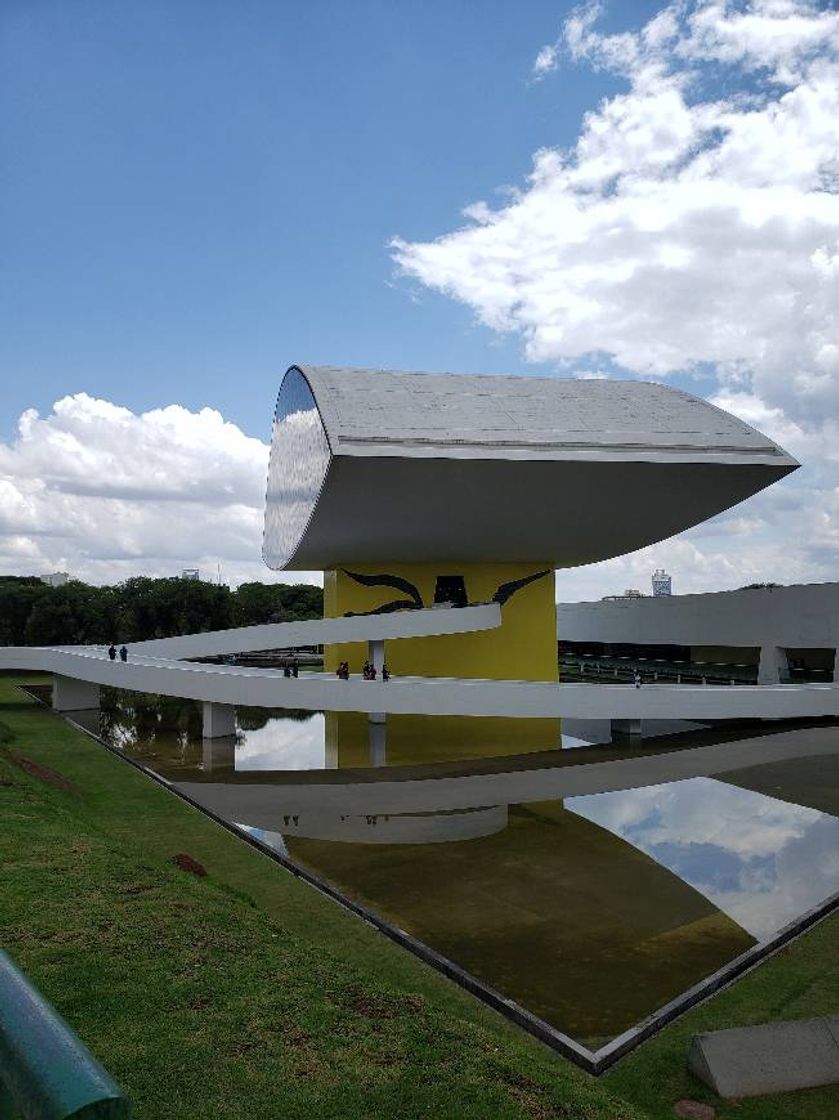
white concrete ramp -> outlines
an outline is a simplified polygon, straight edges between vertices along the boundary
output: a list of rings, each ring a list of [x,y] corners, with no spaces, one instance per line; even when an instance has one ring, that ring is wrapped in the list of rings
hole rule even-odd
[[[498,603],[491,603],[455,608],[445,606],[386,614],[347,616],[242,627],[132,643],[131,650],[142,655],[179,659],[315,645],[378,640],[390,640],[474,632],[497,628],[501,625],[501,609]]]
[[[633,722],[642,719],[716,720],[721,719],[783,719],[839,716],[839,685],[820,684],[723,686],[648,684],[639,689],[629,685],[412,677],[394,677],[389,681],[364,681],[357,675],[345,681],[326,673],[303,672],[291,679],[274,669],[199,663],[183,659],[248,650],[311,644],[393,640],[487,630],[501,626],[501,607],[495,602],[463,608],[429,609],[233,629],[131,644],[127,663],[109,660],[104,646],[0,647],[0,669],[50,672],[65,681],[58,691],[70,697],[69,681],[168,695],[219,705],[298,708],[302,710],[394,714],[603,719]],[[77,697],[60,706],[67,711],[76,706]]]
[[[699,1034],[694,1037],[688,1056],[688,1069],[722,1098],[735,1098],[773,1094],[839,1083],[839,1016],[771,1023]]]

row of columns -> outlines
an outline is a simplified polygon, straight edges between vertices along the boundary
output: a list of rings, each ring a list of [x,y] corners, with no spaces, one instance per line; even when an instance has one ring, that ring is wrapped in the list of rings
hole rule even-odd
[[[52,705],[55,711],[67,713],[94,710],[100,707],[100,685],[59,674],[54,674],[52,688]],[[204,701],[202,705],[203,737],[208,740],[236,735],[235,706]]]

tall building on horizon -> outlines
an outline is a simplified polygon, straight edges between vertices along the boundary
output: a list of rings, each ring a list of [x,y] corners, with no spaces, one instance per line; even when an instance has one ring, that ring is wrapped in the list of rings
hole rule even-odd
[[[656,569],[651,577],[653,597],[664,597],[672,595],[672,577],[663,569]]]

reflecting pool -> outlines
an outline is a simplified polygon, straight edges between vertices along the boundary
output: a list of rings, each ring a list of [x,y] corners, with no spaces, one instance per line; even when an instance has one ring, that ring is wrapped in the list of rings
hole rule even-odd
[[[202,742],[198,705],[111,693],[99,716],[102,737],[174,782],[190,796],[253,834],[585,1046],[595,1050],[730,961],[839,891],[839,726],[796,727],[647,726],[644,743],[629,748],[607,742],[608,726],[570,722],[397,716],[375,725],[364,716],[238,710],[236,737]]]

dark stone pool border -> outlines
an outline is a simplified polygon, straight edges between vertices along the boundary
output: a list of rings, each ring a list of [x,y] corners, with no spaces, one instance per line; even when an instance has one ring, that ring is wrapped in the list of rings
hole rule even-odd
[[[709,999],[766,960],[820,921],[839,911],[839,891],[784,927],[768,940],[756,945],[652,1013],[596,1051],[591,1051],[463,969],[454,962],[343,893],[327,881],[202,805],[155,771],[129,756],[74,720],[71,713],[58,713],[39,696],[24,685],[20,689],[39,704],[97,743],[113,755],[138,770],[225,829],[275,862],[292,874],[354,914],[492,1008],[588,1073],[598,1077],[636,1047],[687,1011]]]

